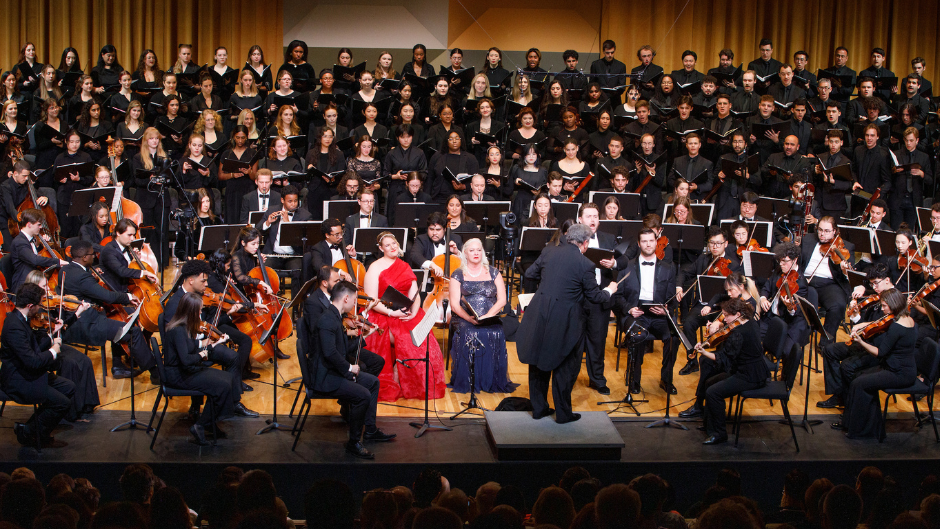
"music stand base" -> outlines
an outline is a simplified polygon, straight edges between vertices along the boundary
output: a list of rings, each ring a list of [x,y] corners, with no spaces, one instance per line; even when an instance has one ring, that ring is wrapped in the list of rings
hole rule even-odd
[[[492,411],[480,405],[475,397],[471,392],[471,397],[469,401],[465,403],[463,402],[459,403],[465,408],[450,417],[450,420],[453,420],[463,414],[468,413],[472,410],[487,411]]]
[[[426,431],[431,430],[437,430],[452,431],[452,429],[448,427],[439,425],[431,425],[427,419],[422,423],[413,422],[409,423],[410,427],[419,428],[414,437],[417,438],[421,437]]]
[[[600,401],[596,403],[598,405],[615,404],[619,405],[609,413],[614,413],[619,412],[623,408],[630,408],[637,417],[641,415],[635,405],[637,403],[648,403],[648,400],[644,399],[634,399],[628,389],[624,399],[616,401]]]
[[[260,435],[267,432],[275,430],[279,430],[288,431],[292,429],[292,428],[285,425],[281,425],[277,422],[276,417],[265,421],[267,425],[258,431],[255,435]]]
[[[149,426],[145,426],[137,421],[135,417],[132,414],[132,418],[128,421],[121,424],[111,429],[110,432],[116,432],[120,431],[129,430],[144,429],[148,434],[155,429]]]

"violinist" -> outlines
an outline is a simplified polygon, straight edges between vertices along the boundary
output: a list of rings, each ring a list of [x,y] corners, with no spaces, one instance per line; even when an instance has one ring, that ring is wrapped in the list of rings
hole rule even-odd
[[[725,399],[739,394],[744,391],[757,389],[765,386],[771,373],[764,360],[759,323],[755,321],[753,305],[740,299],[731,299],[721,304],[723,322],[713,322],[709,327],[710,334],[719,330],[722,325],[734,327],[714,352],[707,351],[703,343],[696,343],[695,351],[703,356],[702,371],[696,393],[696,401],[692,408],[705,417],[704,424],[707,437],[703,444],[712,445],[727,442]]]
[[[925,242],[931,240],[940,242],[940,202],[934,202],[931,206],[930,211],[931,231],[926,234],[921,240],[921,244],[928,244]],[[1,185],[0,189],[2,189]]]
[[[740,270],[741,264],[735,251],[729,248],[726,231],[717,226],[710,226],[708,232],[708,252],[701,254],[693,264],[691,269],[682,269],[682,282],[677,284],[675,290],[677,300],[682,301],[684,307],[689,307],[682,321],[683,330],[690,343],[696,340],[697,330],[708,320],[707,315],[710,311],[705,311],[706,305],[690,296],[701,297],[695,290],[698,275],[722,275],[726,277],[732,273]],[[687,351],[690,357],[687,365],[680,370],[680,374],[688,374],[696,371],[694,359],[691,355],[692,351]]]
[[[106,318],[100,310],[88,310],[79,319],[79,330],[85,331],[78,341],[96,347],[103,347],[107,341],[111,341],[111,374],[114,379],[130,378],[141,372],[134,373],[123,361],[124,352],[119,343],[127,344],[135,363],[143,369],[154,371],[154,362],[149,340],[144,338],[141,328],[137,325],[133,325],[125,336],[118,340],[114,340],[123,326],[121,322]],[[74,243],[71,248],[73,262],[62,268],[60,278],[64,275],[63,286],[64,295],[77,297],[81,301],[100,306],[108,305],[135,306],[140,303],[133,294],[110,289],[102,286],[90,271],[95,259],[95,255],[91,243],[82,240]]]
[[[587,356],[587,369],[589,377],[589,387],[604,395],[610,394],[604,374],[606,344],[609,325],[609,316],[614,303],[612,299],[602,303],[595,303],[589,300],[584,300],[584,316],[585,349]],[[611,234],[597,230],[599,223],[599,207],[593,203],[585,203],[579,208],[578,222],[588,227],[591,231],[588,247],[612,250],[616,243],[615,237]],[[599,260],[599,266],[594,268],[592,276],[599,288],[610,283],[615,276],[616,259]]]
[[[917,324],[918,334],[918,340],[916,346],[918,349],[925,338],[937,339],[938,335],[937,329],[931,324],[927,315],[927,310],[922,303],[918,302],[912,305],[912,314]],[[920,290],[925,291],[929,290],[931,291],[922,298],[936,307],[940,307],[940,288],[934,288],[931,290],[932,285],[940,286],[940,283],[937,283],[940,278],[940,255],[934,256],[928,269],[928,283]]]
[[[743,259],[743,251],[769,251],[762,247],[758,241],[750,237],[752,233],[746,221],[742,220],[737,220],[732,223],[730,227],[734,240],[735,253]]]
[[[225,288],[227,278],[231,273],[231,254],[223,248],[219,248],[209,256],[208,261],[212,271],[208,276],[208,288],[211,292],[220,294]],[[240,358],[243,347],[250,354],[252,347],[251,337],[241,331],[235,326],[231,316],[228,312],[223,312],[220,316],[219,323],[216,327],[221,331],[229,335],[230,339],[235,345]],[[252,371],[250,359],[245,364],[241,373],[241,380],[246,380],[260,378],[260,374]],[[240,307],[235,307],[236,303],[232,308],[232,313],[238,313],[253,309],[254,304],[250,301]],[[227,291],[231,292],[234,287],[230,287]],[[226,296],[232,298],[236,296]]]
[[[12,219],[17,219],[18,208],[29,194],[27,179],[31,178],[30,163],[25,160],[18,160],[13,165],[13,169],[6,180],[0,185],[0,234],[3,238],[3,250],[8,251],[13,239],[9,232],[8,221]],[[42,207],[49,203],[49,199],[45,196],[38,196],[36,207]]]
[[[48,235],[42,234],[45,215],[38,209],[26,209],[20,216],[21,231],[13,240],[11,244],[11,259],[13,266],[13,277],[8,279],[9,286],[22,285],[28,273],[37,268],[47,268],[67,265],[68,262],[54,256],[47,257],[40,254],[44,246],[36,237],[42,237],[50,241]]]
[[[629,389],[632,394],[642,393],[641,380],[641,365],[648,346],[652,340],[662,340],[663,359],[659,385],[665,391],[676,394],[672,381],[679,340],[671,335],[663,305],[669,305],[674,297],[676,281],[675,268],[672,263],[660,260],[656,254],[657,240],[655,232],[650,228],[642,228],[638,235],[639,257],[620,272],[620,282],[616,295],[616,313],[622,316],[621,328],[628,329],[635,322],[649,331],[643,341],[632,346],[629,355],[631,379],[627,381]],[[657,303],[646,311],[640,307],[641,303],[649,306]],[[623,279],[629,273],[629,277]]]
[[[874,339],[864,339],[855,330],[852,337],[877,364],[878,368],[864,372],[852,381],[847,390],[843,421],[831,425],[835,429],[846,430],[849,439],[870,438],[884,439],[884,429],[879,402],[879,390],[910,386],[915,382],[917,373],[914,344],[917,336],[914,322],[908,313],[907,296],[895,289],[889,289],[881,294],[883,312],[895,319],[888,324],[888,328]]]
[[[26,423],[15,423],[13,429],[19,444],[36,447],[38,427],[39,441],[43,446],[65,446],[62,442],[56,444],[51,435],[52,431],[68,413],[76,386],[69,380],[52,373],[62,345],[60,336],[55,338],[43,331],[33,331],[28,321],[42,310],[41,302],[46,292],[37,285],[18,283],[15,309],[5,319],[0,337],[0,387],[5,393],[41,405]],[[61,327],[57,324],[54,331]]]
[[[642,228],[648,228],[653,230],[657,244],[656,249],[662,248],[662,260],[668,263],[674,262],[673,253],[673,249],[669,243],[668,239],[662,239],[662,230],[663,232],[662,218],[657,213],[649,213],[642,218],[643,223]],[[640,252],[637,242],[633,241],[624,241],[618,247],[622,252],[622,256],[617,258],[617,270],[625,268],[628,262],[636,259]]]
[[[900,291],[906,293],[915,291],[923,285],[926,272],[926,267],[929,263],[928,259],[917,252],[916,238],[906,224],[902,224],[895,237],[895,244],[897,251],[897,256],[886,260],[894,283]]]
[[[801,273],[809,283],[810,287],[816,290],[818,297],[818,306],[825,309],[827,315],[824,327],[830,337],[835,337],[847,306],[850,294],[850,285],[844,269],[854,266],[854,244],[843,240],[839,235],[835,220],[828,215],[818,219],[816,234],[807,234],[803,236],[801,247]],[[837,249],[840,242],[845,249]]]
[[[217,364],[240,383],[232,385],[232,390],[235,414],[244,417],[259,417],[258,413],[246,408],[241,401],[242,392],[254,390],[242,380],[245,366],[248,362],[252,344],[250,338],[240,331],[237,343],[238,352],[234,351],[222,343],[215,343],[207,349],[203,361],[203,367],[206,361]],[[193,293],[199,297],[200,305],[203,306],[202,295],[206,293],[209,275],[213,273],[211,266],[204,260],[195,259],[185,262],[181,268],[178,280],[179,288],[165,301],[163,317],[165,322],[172,322],[180,312],[184,297]],[[227,331],[235,329],[230,318],[222,319],[220,314],[217,324],[226,326],[225,331],[213,323],[218,307],[201,309],[200,320],[212,323],[231,340],[236,341]],[[192,397],[191,405],[188,414],[197,420],[202,402],[202,397]],[[241,303],[236,303],[225,314],[229,316],[242,308]],[[168,333],[163,335],[165,340],[169,338]]]
[[[307,210],[299,207],[299,191],[292,185],[283,187],[280,207],[270,207],[256,226],[259,231],[267,235],[266,242],[262,254],[273,256],[266,259],[268,266],[277,270],[290,270],[291,282],[290,286],[292,297],[299,293],[302,286],[300,282],[302,266],[302,248],[298,246],[285,246],[280,244],[280,232],[279,227],[282,222],[295,222],[308,221],[313,217]]]
[[[825,389],[825,393],[832,396],[825,400],[817,402],[816,407],[821,408],[844,407],[845,392],[852,381],[861,372],[876,365],[878,360],[868,354],[860,344],[856,343],[849,345],[843,342],[829,344],[823,349]],[[850,303],[850,320],[852,324],[852,332],[863,328],[870,323],[881,319],[884,315],[880,296],[887,291],[895,288],[890,277],[888,267],[883,263],[877,263],[868,270],[866,280],[875,294],[864,298],[860,295]]]
[[[807,329],[807,323],[794,296],[798,295],[805,299],[809,288],[807,282],[800,269],[798,262],[800,258],[800,247],[790,242],[776,244],[773,249],[778,265],[771,277],[764,284],[760,292],[759,304],[762,314],[760,323],[762,337],[766,332],[771,321],[779,317],[786,325],[786,336],[782,350],[785,354],[789,354],[794,344],[802,345],[801,340]]]

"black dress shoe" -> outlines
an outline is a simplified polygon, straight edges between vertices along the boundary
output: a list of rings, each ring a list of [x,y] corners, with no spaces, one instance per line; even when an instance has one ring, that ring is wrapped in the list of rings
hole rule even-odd
[[[556,418],[556,423],[560,424],[564,424],[577,421],[581,418],[581,415],[577,413],[572,413],[571,418],[566,420]]]
[[[837,422],[831,423],[831,428],[835,430],[846,431],[847,429],[842,421]]]
[[[117,366],[111,367],[112,378],[117,379],[121,379],[132,378],[133,372],[129,368]]]
[[[291,358],[291,356],[284,353],[279,350],[275,350],[275,354],[278,360],[287,360],[287,359]]]
[[[344,445],[347,452],[359,458],[366,459],[374,459],[374,454],[363,446],[361,442],[357,442],[349,441]]]
[[[34,446],[36,441],[34,437],[32,437],[32,445],[30,445],[30,438],[27,437],[25,431],[25,423],[15,423],[13,429],[17,439],[20,444],[26,446]]]
[[[386,442],[390,441],[395,438],[398,434],[387,434],[383,432],[379,429],[374,430],[376,431],[370,432],[366,431],[363,435],[363,440],[367,441],[380,442]]]
[[[234,406],[235,415],[243,417],[255,418],[259,417],[259,413],[255,411],[249,409],[245,407],[243,403],[237,402]]]
[[[704,410],[701,406],[693,404],[692,406],[678,414],[679,418],[691,418],[702,417],[704,414]]]
[[[194,438],[191,442],[199,446],[207,446],[210,444],[206,438],[205,433],[203,426],[196,424],[190,426],[189,430]]]
[[[200,413],[200,406],[193,405],[188,409],[187,414],[188,418],[194,422],[198,420]]]
[[[688,375],[699,371],[699,363],[697,358],[689,360],[686,364],[678,373],[680,375]]]
[[[543,413],[537,416],[534,412],[533,415],[533,419],[537,420],[551,415],[555,413],[555,410],[552,408],[547,408],[547,410]]]
[[[242,374],[242,380],[257,379],[261,377],[261,374],[259,373],[254,372],[250,370],[244,370]]]
[[[159,374],[156,369],[152,369],[151,371],[150,369],[150,381],[151,385],[153,385],[157,386],[161,385],[161,380],[159,376]]]
[[[842,400],[838,395],[834,395],[824,401],[820,401],[816,403],[816,407],[829,409],[839,407],[844,407]]]
[[[728,438],[725,436],[721,437],[717,436],[710,436],[702,443],[705,445],[715,445],[727,442]]]
[[[249,392],[254,391],[253,387],[243,382],[241,384],[241,388],[243,392]]]
[[[668,384],[664,381],[660,381],[659,386],[660,388],[669,393],[672,395],[677,395],[677,390],[675,386],[673,384],[669,383]]]
[[[599,394],[604,395],[610,395],[610,390],[607,385],[599,386],[598,386],[590,382],[589,387],[590,388],[596,390]]]

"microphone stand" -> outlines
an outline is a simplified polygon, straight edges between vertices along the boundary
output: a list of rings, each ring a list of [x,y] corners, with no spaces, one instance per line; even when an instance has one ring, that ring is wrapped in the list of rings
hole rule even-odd
[[[472,409],[477,409],[483,411],[489,411],[488,409],[480,405],[476,398],[474,390],[475,384],[475,355],[478,349],[477,344],[482,348],[483,344],[475,334],[469,344],[469,370],[470,392],[470,399],[465,403],[461,403],[465,408],[449,418],[453,420],[461,415],[468,412]]]
[[[194,212],[195,218],[198,223],[200,228],[204,227],[204,223],[199,216],[199,211],[192,202],[191,198],[184,188],[178,176],[171,166],[170,171],[173,177],[174,182],[180,193],[185,199],[188,207]],[[187,243],[187,255],[193,256],[196,254],[195,249],[195,224],[190,231],[190,239]],[[163,274],[165,268],[161,263],[161,284],[163,281]],[[164,199],[163,207],[165,210],[165,196]],[[161,193],[163,193],[165,188],[162,188]],[[181,228],[182,231],[182,223]]]

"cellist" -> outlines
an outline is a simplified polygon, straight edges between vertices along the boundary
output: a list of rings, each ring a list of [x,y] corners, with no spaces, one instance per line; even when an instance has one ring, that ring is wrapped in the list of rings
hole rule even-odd
[[[185,262],[181,268],[178,280],[179,288],[165,302],[163,315],[165,323],[173,320],[184,295],[193,292],[201,296],[206,290],[208,286],[208,278],[212,271],[209,263],[203,260],[196,259]],[[251,349],[250,339],[246,345],[242,339],[237,352],[222,344],[209,347],[206,359],[241,380],[244,366],[248,360]],[[244,382],[240,382],[240,390],[233,391],[234,409],[235,415],[243,417],[259,417],[258,413],[245,407],[241,400],[242,392],[254,390]],[[191,405],[188,414],[197,420],[202,402],[202,397],[192,397]],[[207,313],[214,317],[216,308],[203,308],[202,320],[213,324],[212,319],[207,319]],[[227,313],[232,314],[242,307],[237,303]]]
[[[7,282],[11,286],[22,285],[25,281],[27,274],[37,268],[47,268],[68,265],[67,261],[53,257],[46,257],[39,255],[43,246],[42,241],[37,241],[36,237],[47,237],[41,234],[45,215],[38,209],[28,209],[21,213],[20,221],[21,231],[13,240],[11,246],[11,258],[14,270],[13,277]]]
[[[823,216],[818,221],[816,234],[804,234],[801,245],[801,273],[807,280],[811,288],[815,289],[818,295],[818,306],[825,309],[827,314],[824,329],[834,339],[846,309],[850,295],[850,285],[842,265],[835,262],[833,258],[837,251],[834,244],[826,256],[821,248],[828,243],[832,243],[839,235],[835,220],[830,216]],[[844,240],[844,247],[848,252],[847,262],[854,266],[854,244]],[[820,344],[825,345],[832,342],[823,337]]]
[[[304,283],[316,275],[322,266],[329,266],[345,258],[343,251],[344,235],[343,223],[337,218],[329,218],[322,221],[320,225],[324,240],[317,243],[304,255]],[[346,252],[351,259],[355,259],[357,255],[353,246],[350,244],[345,246]],[[340,279],[357,283],[356,278],[352,278],[343,271],[339,271]]]
[[[31,177],[30,163],[22,159],[16,161],[13,165],[13,169],[9,174],[9,178],[0,185],[0,234],[3,238],[3,250],[8,252],[13,238],[9,232],[8,221],[17,219],[18,209],[29,194],[27,179]],[[49,203],[49,199],[45,196],[39,196],[36,206],[41,208]]]
[[[869,354],[858,344],[849,345],[843,342],[827,344],[823,352],[824,364],[825,393],[832,396],[826,400],[817,402],[817,408],[829,408],[842,407],[844,403],[844,393],[853,379],[862,371],[878,364],[878,359]],[[860,310],[858,314],[850,317],[853,332],[884,316],[880,301],[880,294],[894,287],[888,268],[884,263],[877,263],[868,270],[866,279],[878,298]],[[859,300],[852,299],[851,307],[855,307]]]
[[[133,261],[130,251],[139,252],[130,248],[130,244],[137,238],[138,227],[134,221],[124,218],[117,222],[114,228],[113,238],[101,251],[100,259],[104,281],[117,291],[128,292],[128,280],[134,278],[145,278],[154,283],[159,283],[159,279],[155,273],[145,270],[130,269],[128,265]]]

